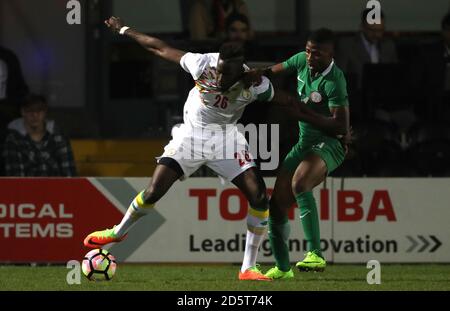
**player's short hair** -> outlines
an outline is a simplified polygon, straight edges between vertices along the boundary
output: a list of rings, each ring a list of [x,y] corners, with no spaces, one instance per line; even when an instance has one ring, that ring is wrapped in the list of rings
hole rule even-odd
[[[243,23],[249,27],[250,24],[249,21],[248,17],[242,14],[238,13],[232,13],[226,20],[225,25],[225,29],[228,31],[230,27],[234,22],[239,21]]]
[[[219,55],[222,60],[228,60],[242,58],[243,60],[245,52],[244,48],[242,44],[238,42],[228,42],[223,44],[222,44],[219,50]]]
[[[362,11],[361,16],[361,23],[366,25],[368,24],[367,19],[368,14],[374,9],[368,8],[366,8],[366,9]],[[380,14],[380,18],[384,20],[385,17],[383,12],[381,9]]]
[[[441,29],[444,30],[450,30],[450,12],[446,14],[443,18],[441,22]]]
[[[334,32],[329,29],[325,28],[321,28],[319,29],[314,31],[309,34],[307,40],[308,41],[318,44],[324,44],[328,43],[330,44],[334,44]]]

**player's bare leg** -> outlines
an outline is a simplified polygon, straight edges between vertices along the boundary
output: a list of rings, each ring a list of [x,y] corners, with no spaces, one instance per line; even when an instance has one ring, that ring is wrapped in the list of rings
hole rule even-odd
[[[300,210],[300,216],[305,238],[307,241],[307,248],[308,252],[304,260],[295,264],[300,271],[324,271],[326,263],[322,256],[320,245],[320,233],[319,218],[317,210],[316,202],[313,196],[312,189],[325,180],[327,173],[327,166],[320,156],[316,154],[309,154],[300,164],[294,174],[292,181],[292,190]]]
[[[239,275],[239,280],[255,280],[270,281],[271,279],[265,276],[259,269],[256,264],[258,250],[264,238],[266,231],[269,212],[269,207],[265,184],[257,168],[253,167],[248,169],[235,178],[232,181],[243,193],[246,197],[250,205],[247,217],[247,231],[245,251],[243,262]]]
[[[86,237],[84,241],[85,246],[93,248],[97,248],[106,244],[122,241],[126,236],[126,234],[133,224],[137,222],[139,218],[147,214],[150,209],[154,207],[155,203],[167,192],[176,180],[180,178],[181,172],[174,169],[166,165],[158,164],[155,169],[153,176],[148,187],[137,195],[131,203],[120,224],[111,229],[93,232]]]
[[[273,192],[270,201],[269,234],[268,234],[273,254],[276,262],[276,266],[268,271],[265,275],[273,279],[285,279],[294,277],[293,272],[290,266],[289,253],[288,244],[287,244],[290,232],[290,226],[287,215],[290,208],[295,201],[291,188],[293,173],[295,172],[282,168],[278,172]]]

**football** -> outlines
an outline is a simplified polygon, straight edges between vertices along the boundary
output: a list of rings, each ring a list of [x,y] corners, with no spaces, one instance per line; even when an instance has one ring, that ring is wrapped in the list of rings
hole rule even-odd
[[[82,269],[83,273],[88,279],[93,281],[108,280],[112,279],[116,271],[117,266],[115,257],[105,249],[95,249],[88,252],[85,256],[82,262]]]

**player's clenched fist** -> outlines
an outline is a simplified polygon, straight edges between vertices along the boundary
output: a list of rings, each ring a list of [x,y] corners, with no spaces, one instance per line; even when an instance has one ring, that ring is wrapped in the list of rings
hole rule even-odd
[[[105,23],[113,32],[118,33],[119,33],[120,29],[124,26],[124,23],[122,19],[121,18],[112,16],[107,20],[105,20]]]

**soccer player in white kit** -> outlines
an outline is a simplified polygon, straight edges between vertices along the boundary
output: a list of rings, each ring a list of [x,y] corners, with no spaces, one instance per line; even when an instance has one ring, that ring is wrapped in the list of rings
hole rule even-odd
[[[242,46],[235,43],[223,44],[218,53],[199,54],[186,52],[174,48],[159,39],[138,32],[126,26],[120,18],[112,17],[104,22],[113,32],[128,36],[136,41],[149,51],[162,58],[180,64],[185,71],[191,74],[196,86],[190,91],[184,107],[184,122],[180,127],[173,130],[173,138],[164,149],[164,153],[159,158],[149,186],[137,195],[130,205],[122,221],[111,229],[93,232],[84,239],[85,246],[95,248],[106,244],[123,240],[131,226],[151,209],[155,207],[155,203],[165,194],[176,180],[186,178],[203,165],[207,165],[219,175],[235,184],[246,197],[250,204],[247,220],[247,234],[244,258],[238,276],[239,280],[258,280],[271,281],[259,269],[256,264],[257,253],[266,232],[269,213],[269,207],[265,184],[248,151],[247,141],[237,129],[236,122],[241,117],[246,105],[256,100],[271,101],[274,95],[272,83],[264,76],[258,85],[246,84],[245,77],[244,52]]]

